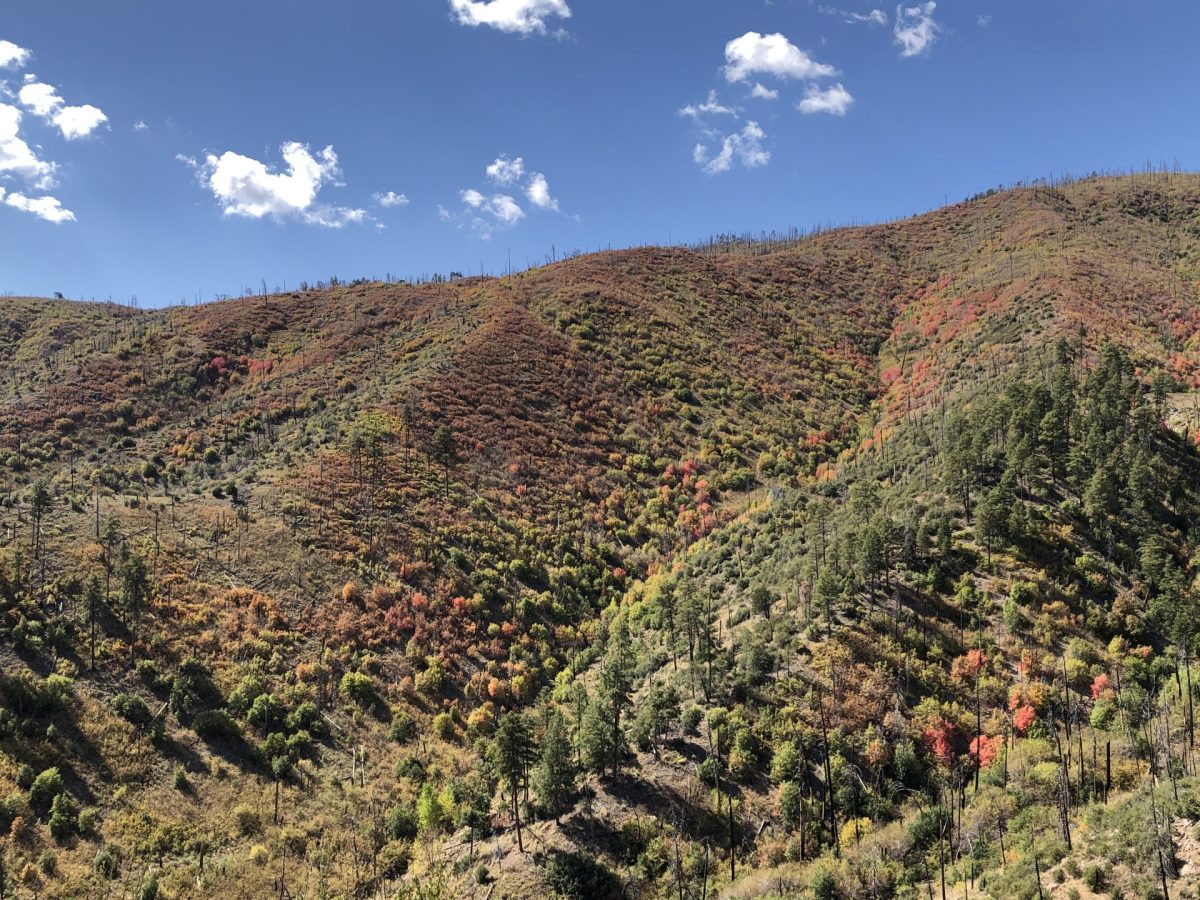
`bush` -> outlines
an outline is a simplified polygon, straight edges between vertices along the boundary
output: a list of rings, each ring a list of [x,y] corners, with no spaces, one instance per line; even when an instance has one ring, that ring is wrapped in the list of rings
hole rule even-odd
[[[36,814],[43,815],[48,813],[55,798],[63,792],[63,781],[60,771],[56,766],[43,771],[35,778],[30,786],[28,798],[29,806]]]
[[[250,836],[258,833],[262,827],[257,813],[250,805],[238,804],[232,811],[235,827],[240,836]]]
[[[159,893],[158,883],[156,877],[152,874],[147,874],[144,879],[137,895],[138,900],[157,900]]]
[[[93,871],[102,877],[110,880],[116,878],[118,874],[118,860],[114,852],[111,848],[106,847],[100,849],[97,853],[93,861]]]
[[[341,691],[360,706],[364,708],[374,707],[379,701],[379,697],[372,679],[363,673],[353,672],[348,672],[343,675],[340,684]]]
[[[95,808],[89,807],[84,809],[79,813],[77,825],[78,833],[84,837],[91,837],[96,834],[99,818],[98,812]]]
[[[1101,865],[1092,865],[1083,871],[1083,880],[1086,886],[1094,893],[1098,893],[1105,885],[1107,878],[1105,870]]]
[[[432,730],[437,737],[444,740],[448,740],[454,736],[454,724],[452,715],[448,712],[443,711],[437,714],[432,721]]]
[[[397,743],[404,744],[412,740],[416,734],[416,725],[410,714],[404,711],[396,711],[387,732],[388,739]]]
[[[213,710],[198,713],[193,720],[193,727],[197,735],[207,740],[223,739],[232,740],[240,737],[241,731],[237,723],[228,712],[221,710]]]
[[[69,796],[64,793],[59,793],[54,798],[51,805],[48,824],[51,833],[55,839],[61,842],[67,839],[77,832],[78,811],[76,806]]]
[[[188,792],[191,786],[185,770],[181,765],[175,769],[173,777],[173,785],[175,789],[181,792]]]
[[[246,716],[248,722],[264,733],[274,731],[283,720],[284,712],[278,700],[272,695],[268,693],[262,693],[255,698]]]
[[[416,837],[418,832],[418,825],[416,813],[409,807],[397,805],[392,807],[387,813],[384,823],[385,833],[394,840],[410,840]]]
[[[555,852],[546,864],[546,879],[553,890],[568,900],[612,900],[625,896],[622,884],[615,874],[593,858],[579,853]]]
[[[38,857],[38,867],[47,877],[53,877],[57,872],[57,855],[55,851],[51,850],[46,850]]]
[[[815,900],[838,900],[841,896],[840,888],[835,875],[826,868],[815,873],[810,883],[810,889]]]
[[[302,731],[318,735],[323,733],[324,725],[316,705],[310,701],[304,701],[288,714],[286,724],[287,730],[294,733]]]
[[[382,874],[389,878],[397,878],[402,876],[406,873],[411,862],[412,853],[411,844],[406,841],[393,840],[386,843],[380,851],[378,859]]]
[[[137,694],[127,693],[120,693],[110,700],[110,706],[117,715],[134,724],[143,725],[150,721],[151,713],[145,702]]]

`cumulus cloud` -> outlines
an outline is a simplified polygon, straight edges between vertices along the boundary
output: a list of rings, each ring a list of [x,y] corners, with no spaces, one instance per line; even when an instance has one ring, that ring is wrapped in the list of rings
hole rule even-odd
[[[705,115],[727,115],[736,116],[736,110],[719,103],[717,90],[710,90],[707,99],[703,103],[686,105],[678,111],[679,115],[687,118],[698,119]]]
[[[528,170],[523,157],[499,156],[485,168],[485,176],[495,187],[489,190],[467,188],[458,192],[463,211],[456,213],[439,205],[438,214],[441,221],[458,223],[458,227],[471,229],[484,239],[489,239],[495,232],[512,227],[526,217],[526,210],[509,190],[519,191],[533,208],[545,211],[559,212],[559,202],[552,194],[548,180],[544,174]]]
[[[43,190],[53,186],[56,167],[53,163],[40,159],[37,154],[20,135],[20,125],[23,114],[18,108],[9,104],[0,103],[0,174],[10,173],[30,182],[36,189]]]
[[[485,173],[490,180],[501,185],[510,185],[519,181],[524,175],[525,171],[523,158],[519,157],[512,159],[503,156],[498,158],[486,168]]]
[[[107,115],[97,107],[88,104],[77,106],[67,105],[54,86],[37,81],[35,76],[29,75],[17,94],[20,103],[34,113],[56,126],[64,138],[71,140],[87,136],[109,120]]]
[[[525,192],[527,199],[535,206],[541,209],[557,211],[558,207],[558,201],[551,194],[547,179],[542,173],[533,173],[527,186]]]
[[[512,196],[501,194],[496,194],[489,197],[474,189],[465,189],[460,192],[460,197],[465,205],[470,209],[489,216],[495,224],[506,226],[514,225],[526,215]]]
[[[136,132],[143,132],[148,130],[149,126],[144,121],[140,120],[134,124],[133,129]]]
[[[0,187],[0,201],[9,206],[34,215],[46,221],[56,224],[74,221],[76,217],[72,211],[63,207],[58,199],[52,196],[28,197],[18,192],[6,192],[6,188]]]
[[[765,35],[755,32],[749,32],[728,42],[725,48],[726,64],[724,68],[725,77],[730,83],[743,82],[756,75],[771,76],[783,79],[814,79],[838,74],[833,67],[817,62],[779,33]]]
[[[847,110],[853,102],[853,97],[840,82],[828,88],[822,89],[815,85],[809,85],[805,97],[797,104],[797,108],[804,114],[826,113],[838,116],[844,116]]]
[[[897,6],[894,27],[895,43],[901,47],[900,57],[907,58],[919,56],[927,52],[934,42],[940,30],[940,26],[933,17],[938,3],[933,0],[911,7]]]
[[[402,207],[409,204],[409,200],[405,194],[397,194],[393,191],[389,191],[385,193],[375,193],[373,196],[374,201],[380,206],[386,208]]]
[[[565,0],[449,0],[453,15],[460,24],[473,27],[484,25],[505,32],[525,35],[547,33],[546,20],[553,18],[569,19],[572,13]]]
[[[30,51],[7,40],[0,40],[0,69],[8,68],[17,69],[24,67],[32,55]]]
[[[703,144],[697,144],[693,152],[694,161],[710,176],[728,171],[736,160],[748,169],[764,166],[770,161],[770,153],[762,147],[762,142],[766,135],[756,122],[750,121],[740,132],[736,132],[725,137],[717,154],[712,157],[710,148]]]
[[[318,195],[325,184],[336,183],[341,174],[333,147],[328,146],[314,156],[307,146],[296,142],[282,144],[281,153],[287,168],[285,172],[279,172],[260,161],[228,150],[219,156],[209,154],[201,165],[189,157],[176,157],[198,169],[201,184],[211,192],[221,206],[225,215],[259,219],[269,216],[279,221],[294,218],[309,224],[332,228],[365,221],[368,217],[365,210],[339,207],[318,202]]]
[[[773,100],[778,98],[779,94],[778,90],[768,88],[760,83],[755,83],[750,94],[753,98],[767,100]]]

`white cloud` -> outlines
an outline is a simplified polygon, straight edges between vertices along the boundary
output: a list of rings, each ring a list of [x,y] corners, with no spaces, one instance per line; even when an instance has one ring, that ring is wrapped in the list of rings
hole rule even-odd
[[[59,200],[51,196],[44,196],[33,198],[27,197],[23,194],[16,192],[6,193],[6,188],[0,187],[0,201],[11,207],[30,213],[46,221],[56,224],[66,222],[75,221],[75,215],[71,210],[63,208]]]
[[[69,140],[88,136],[99,127],[107,122],[108,118],[103,111],[92,105],[71,106],[66,104],[54,86],[37,81],[35,76],[29,75],[18,93],[19,101],[28,109],[55,125],[60,131],[63,137]]]
[[[555,17],[566,19],[571,17],[571,11],[565,0],[450,0],[451,9],[457,21],[461,24],[473,27],[481,25],[492,27],[504,32],[526,35],[546,33],[546,20]]]
[[[19,135],[22,113],[16,106],[0,103],[0,173],[9,173],[14,174],[28,181],[40,190],[53,186],[56,166],[52,163],[40,159],[34,151]]]
[[[504,226],[510,226],[524,218],[525,214],[512,196],[498,193],[488,198],[475,189],[466,189],[460,192],[460,197],[469,208],[488,215],[497,223]]]
[[[770,153],[763,148],[761,142],[766,136],[757,123],[751,121],[740,131],[727,136],[723,139],[721,148],[717,155],[710,157],[709,147],[698,143],[693,152],[694,161],[708,174],[713,175],[729,171],[735,159],[748,169],[764,166],[770,161]]]
[[[839,83],[826,89],[822,89],[815,85],[809,85],[806,92],[806,96],[797,104],[797,109],[806,114],[825,113],[843,117],[853,101],[853,96]]]
[[[558,211],[558,200],[551,195],[547,179],[542,173],[533,173],[526,188],[526,197],[533,205],[541,209],[554,211]]]
[[[935,40],[941,26],[932,18],[938,4],[933,0],[910,7],[897,6],[894,28],[895,43],[901,47],[901,58],[916,57],[927,52]]]
[[[461,213],[454,213],[439,205],[438,210],[439,218],[446,222],[457,222],[459,228],[468,227],[484,239],[489,239],[494,232],[514,226],[526,216],[526,211],[514,196],[500,189],[491,193],[473,188],[465,188],[458,193],[464,208]],[[520,191],[533,208],[555,212],[559,211],[558,200],[552,194],[545,174],[528,170],[523,157],[499,156],[484,169],[488,180],[502,189],[511,188]]]
[[[226,215],[258,219],[269,216],[277,220],[296,218],[306,223],[332,228],[365,221],[368,217],[365,210],[340,207],[318,203],[318,193],[328,182],[336,183],[340,174],[334,149],[329,145],[314,157],[308,147],[297,142],[287,142],[280,149],[287,168],[285,173],[276,172],[260,161],[228,150],[220,156],[209,154],[202,165],[197,166],[191,157],[176,156],[187,164],[198,168],[201,184],[212,192]]]
[[[751,92],[751,96],[756,99],[771,100],[777,99],[779,95],[779,90],[770,89],[759,83],[755,83]]]
[[[850,12],[849,17],[852,21],[882,26],[886,25],[888,21],[887,14],[882,10],[878,9],[874,9],[866,14]]]
[[[726,65],[724,71],[726,79],[731,83],[747,81],[751,75],[768,75],[784,79],[813,79],[837,74],[833,67],[814,61],[808,54],[794,45],[782,34],[763,35],[756,32],[749,32],[728,42],[725,48]]]
[[[133,129],[136,132],[143,132],[148,130],[149,126],[143,121],[139,120],[134,124]]]
[[[487,166],[485,171],[488,178],[499,185],[510,185],[520,180],[524,175],[525,171],[523,158],[519,157],[511,160],[503,156],[498,158],[491,164]]]
[[[866,24],[872,26],[883,26],[888,23],[888,15],[882,9],[873,9],[866,13],[845,10],[837,7],[822,5],[817,7],[818,11],[825,14],[841,18],[846,24]]]
[[[736,110],[723,105],[719,102],[717,90],[710,90],[705,102],[698,104],[690,104],[677,111],[680,116],[697,119],[704,115],[730,115],[736,117]]]
[[[385,208],[401,207],[409,204],[409,200],[405,194],[397,194],[393,191],[389,191],[385,193],[374,193],[373,198],[378,205]]]
[[[989,14],[982,14],[978,16],[977,23],[979,27],[986,27],[990,26],[993,20],[993,16]]]
[[[25,66],[31,56],[31,51],[6,40],[0,40],[0,69],[7,68],[19,69]]]

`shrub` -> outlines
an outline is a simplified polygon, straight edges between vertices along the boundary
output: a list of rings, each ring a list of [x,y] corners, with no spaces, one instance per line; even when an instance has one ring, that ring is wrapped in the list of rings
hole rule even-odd
[[[315,704],[310,701],[305,701],[297,706],[287,715],[286,728],[293,733],[303,731],[312,734],[321,734],[324,727],[320,714]]]
[[[119,693],[110,702],[110,706],[115,713],[129,722],[140,725],[146,724],[151,718],[150,710],[142,699],[134,693]]]
[[[343,675],[340,684],[341,691],[360,706],[364,708],[369,708],[374,706],[380,701],[373,680],[367,675],[357,672],[348,672]]]
[[[51,805],[48,824],[53,837],[60,842],[68,838],[77,832],[78,825],[77,821],[78,817],[77,807],[70,797],[64,793],[60,793],[54,797]]]
[[[39,815],[45,815],[50,809],[55,798],[63,792],[63,781],[60,771],[56,766],[43,771],[35,778],[30,786],[28,800],[30,808]]]
[[[102,877],[110,880],[116,878],[118,873],[118,859],[114,852],[111,848],[105,847],[97,851],[96,855],[93,861],[93,871]]]
[[[278,700],[272,695],[268,693],[262,693],[255,698],[246,716],[248,722],[264,733],[274,731],[283,719],[283,709]]]
[[[407,806],[396,805],[388,811],[384,823],[385,833],[394,840],[410,840],[416,837],[418,832],[418,824],[415,812]]]
[[[193,720],[193,728],[199,736],[207,740],[224,739],[229,740],[236,739],[241,733],[239,726],[229,713],[223,710],[212,710],[198,713]]]
[[[250,836],[256,834],[260,831],[261,825],[257,812],[250,806],[243,804],[238,804],[232,811],[235,827],[240,836]]]
[[[837,900],[842,896],[838,882],[835,875],[827,869],[821,869],[814,874],[810,883],[810,889],[815,900]]]
[[[546,879],[553,890],[568,900],[605,900],[622,897],[624,893],[621,883],[614,873],[592,857],[578,853],[555,852],[546,864]]]
[[[441,739],[448,740],[454,735],[454,724],[452,715],[448,712],[443,711],[439,713],[433,718],[432,727],[434,734]]]
[[[415,737],[416,731],[416,725],[410,714],[404,711],[396,711],[387,732],[388,739],[401,744],[407,743]]]
[[[145,876],[137,896],[138,900],[157,900],[159,893],[158,883],[154,874],[150,873]]]
[[[55,851],[51,850],[46,850],[38,857],[38,867],[47,877],[53,877],[57,872],[57,855]]]
[[[96,834],[99,818],[98,812],[95,808],[89,807],[84,809],[79,813],[77,825],[78,833],[84,837],[91,837]]]
[[[411,844],[406,841],[393,840],[386,843],[380,851],[378,859],[381,871],[386,878],[397,878],[403,876],[406,872],[411,862],[412,854]]]

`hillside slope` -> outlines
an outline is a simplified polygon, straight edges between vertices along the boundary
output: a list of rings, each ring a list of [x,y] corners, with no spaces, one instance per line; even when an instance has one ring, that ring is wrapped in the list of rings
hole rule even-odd
[[[1200,363],[1200,177],[1144,176],[1002,192],[900,222],[725,252],[663,248],[588,255],[505,278],[412,286],[362,283],[158,311],[35,300],[6,300],[0,312],[0,663],[0,786],[5,878],[45,897],[157,886],[161,896],[527,895],[542,890],[669,896],[817,891],[903,897],[942,870],[969,881],[989,872],[1000,897],[1027,889],[1032,846],[1047,869],[1073,849],[1052,835],[1093,812],[1100,760],[1107,742],[1123,790],[1171,780],[1170,801],[1150,792],[1155,829],[1193,819],[1191,771],[1190,637],[1195,455],[1188,429]],[[583,764],[558,808],[543,793],[548,763],[523,752],[513,781],[503,751],[522,728],[550,755],[562,726],[569,748],[555,772]],[[1021,800],[1049,817],[1013,826],[1019,857],[996,856],[983,810]],[[532,854],[512,852],[514,788],[541,817]],[[1153,846],[1118,873],[1128,888],[1155,874]],[[1138,682],[1140,738],[1121,678]],[[1110,678],[1120,729],[1094,711],[1108,700]],[[1009,765],[1041,775],[1010,790]],[[1027,706],[1043,730],[1013,724]],[[491,842],[482,871],[474,838]]]

